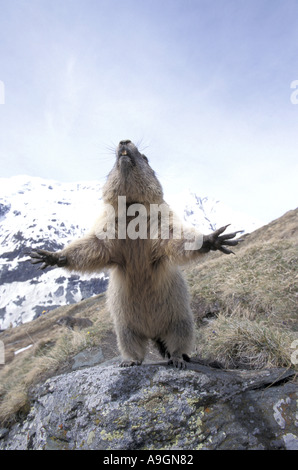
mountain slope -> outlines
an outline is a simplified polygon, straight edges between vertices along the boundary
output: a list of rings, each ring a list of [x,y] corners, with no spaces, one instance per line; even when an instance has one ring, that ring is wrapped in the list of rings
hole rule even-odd
[[[28,261],[27,251],[34,247],[57,251],[74,239],[83,236],[93,223],[95,214],[100,210],[100,185],[91,182],[85,183],[62,183],[35,178],[23,177],[15,177],[7,179],[0,179],[1,194],[0,201],[0,275],[1,279],[0,296],[0,327],[7,328],[10,324],[14,325],[31,320],[41,314],[68,303],[73,303],[90,296],[105,291],[107,284],[107,276],[103,273],[96,276],[80,276],[63,271],[53,270],[42,271],[31,265]]]
[[[200,328],[198,332],[198,352],[201,356],[222,362],[227,367],[244,366],[263,367],[269,364],[291,364],[289,358],[295,352],[291,348],[294,340],[298,338],[298,291],[297,287],[298,269],[298,209],[288,212],[280,218],[244,237],[244,242],[235,249],[235,256],[224,257],[216,253],[207,257],[201,263],[190,266],[185,270],[192,298],[192,306]]]

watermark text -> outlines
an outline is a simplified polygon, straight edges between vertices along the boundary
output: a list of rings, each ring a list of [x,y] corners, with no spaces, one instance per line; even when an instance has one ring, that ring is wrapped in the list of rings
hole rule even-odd
[[[126,200],[126,196],[118,196],[118,201],[117,208],[109,204],[105,204],[103,216],[97,223],[96,236],[100,239],[124,239],[128,238],[132,240],[141,239],[149,239],[154,240],[158,239],[165,240],[184,240],[184,250],[199,250],[203,244],[203,235],[191,227],[185,227],[175,215],[166,203],[156,204],[150,204],[149,208],[142,204],[138,203],[127,204]]]
[[[298,80],[295,80],[291,82],[290,88],[294,89],[294,90],[291,95],[290,99],[292,104],[298,104]]]

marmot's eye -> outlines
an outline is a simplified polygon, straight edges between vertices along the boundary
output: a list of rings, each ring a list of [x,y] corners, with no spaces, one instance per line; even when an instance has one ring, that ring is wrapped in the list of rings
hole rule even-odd
[[[144,155],[142,154],[143,159],[148,163],[149,163],[148,158]]]

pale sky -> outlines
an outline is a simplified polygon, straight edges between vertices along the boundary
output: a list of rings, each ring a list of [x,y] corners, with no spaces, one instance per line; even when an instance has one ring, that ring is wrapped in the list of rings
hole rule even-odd
[[[0,0],[0,82],[4,91],[4,104],[0,104],[0,178],[23,174],[64,181],[97,180],[103,183],[114,162],[113,149],[121,139],[129,139],[140,145],[160,179],[166,196],[188,189],[200,196],[215,197],[234,209],[255,217],[266,223],[297,207],[298,151],[298,104],[293,104],[291,83],[298,79],[298,0],[8,0]]]

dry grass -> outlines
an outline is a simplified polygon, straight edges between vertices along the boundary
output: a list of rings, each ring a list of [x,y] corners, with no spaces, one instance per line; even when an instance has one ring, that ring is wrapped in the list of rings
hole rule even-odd
[[[9,351],[8,361],[0,370],[0,422],[4,423],[17,418],[19,414],[27,411],[28,405],[28,391],[31,386],[44,380],[54,374],[62,372],[69,364],[70,359],[81,350],[98,346],[107,332],[111,329],[111,321],[104,304],[104,295],[81,302],[79,305],[62,307],[47,315],[29,323],[2,333],[1,340],[5,342],[5,352]],[[56,323],[57,319],[68,314],[74,314],[79,312],[80,317],[88,317],[93,321],[93,325],[83,330],[72,330],[65,327],[59,327]],[[34,344],[31,348],[15,356],[13,352],[30,344]]]
[[[253,321],[249,319],[232,315],[226,316],[223,314],[219,314],[214,321],[198,331],[197,337],[198,351],[198,355],[213,361],[218,361],[226,368],[248,368],[258,369],[266,367],[294,367],[291,363],[291,355],[293,351],[290,346],[296,337],[298,336],[291,332],[275,326],[273,326],[264,321]]]
[[[272,317],[275,322],[279,321],[283,324],[293,324],[297,322],[297,271],[298,251],[296,246],[290,241],[284,241],[282,246],[277,242],[270,242],[244,246],[238,251],[236,256],[223,257],[214,259],[209,263],[199,264],[187,273],[191,292],[194,298],[198,296],[202,297],[210,304],[217,302],[228,312],[238,311],[238,315],[254,319],[260,316]]]
[[[256,368],[276,366],[294,366],[291,362],[291,345],[298,336],[298,210],[295,210],[248,236],[242,246],[236,250],[236,256],[225,257],[216,254],[210,262],[207,258],[203,263],[193,266],[186,271],[193,300],[194,308],[199,325],[197,347],[198,355],[214,360],[219,360],[227,367],[249,367]]]

